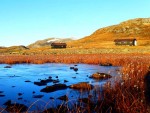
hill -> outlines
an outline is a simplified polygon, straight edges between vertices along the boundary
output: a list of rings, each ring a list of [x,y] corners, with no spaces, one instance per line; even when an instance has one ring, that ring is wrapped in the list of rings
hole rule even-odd
[[[48,39],[40,40],[39,40],[33,43],[28,46],[30,48],[37,48],[49,46],[52,44],[50,43],[57,42],[68,42],[73,40],[70,38],[66,38],[62,39],[58,38],[46,38]]]
[[[95,48],[100,47],[114,47],[114,39],[132,38],[136,38],[138,41],[138,46],[150,46],[150,18],[136,18],[138,19],[134,19],[126,21],[125,21],[117,25],[114,25],[99,29],[89,36],[83,38],[79,40],[78,40],[68,43],[70,47],[88,48],[95,47]]]
[[[13,54],[11,53],[16,54],[17,54],[21,52],[22,51],[30,49],[29,48],[25,46],[21,45],[20,46],[16,46],[4,47],[0,47],[0,53],[8,53]]]

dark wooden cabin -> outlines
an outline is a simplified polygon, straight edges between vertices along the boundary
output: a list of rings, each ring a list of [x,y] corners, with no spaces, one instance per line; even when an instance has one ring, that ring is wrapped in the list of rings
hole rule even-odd
[[[67,44],[65,43],[63,43],[59,42],[61,43],[57,42],[53,42],[51,45],[52,48],[66,48]]]
[[[123,45],[136,46],[137,44],[137,40],[135,39],[115,39],[114,41],[116,46],[117,45]]]

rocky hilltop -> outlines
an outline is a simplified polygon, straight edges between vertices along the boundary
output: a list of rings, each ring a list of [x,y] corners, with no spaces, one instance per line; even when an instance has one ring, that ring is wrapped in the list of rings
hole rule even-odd
[[[150,45],[150,18],[136,18],[138,19],[133,19],[122,22],[119,24],[106,27],[98,29],[94,33],[89,36],[83,38],[79,40],[75,41],[71,43],[68,44],[73,47],[88,47],[89,49],[89,46],[94,47],[108,46],[112,46],[114,45],[113,40],[116,39],[130,38],[134,38],[138,39],[138,44],[143,46],[148,45]]]
[[[137,18],[139,19],[134,19],[123,22],[117,25],[115,25],[103,28],[98,30],[91,35],[97,35],[107,33],[112,33],[116,35],[127,36],[133,37],[134,36],[143,38],[141,37],[149,37],[150,39],[150,18]]]

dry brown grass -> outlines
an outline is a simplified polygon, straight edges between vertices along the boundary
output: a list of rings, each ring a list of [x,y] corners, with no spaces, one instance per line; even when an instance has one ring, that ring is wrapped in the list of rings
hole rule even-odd
[[[0,63],[13,64],[19,63],[17,64],[24,63],[33,63],[37,64],[48,63],[78,63],[93,64],[108,63],[112,63],[113,65],[122,66],[129,63],[130,62],[134,62],[138,61],[143,63],[144,64],[148,64],[150,60],[150,55],[148,54],[72,54],[64,54],[60,55],[0,55]]]
[[[142,60],[131,62],[128,62],[128,64],[124,65],[122,72],[123,72],[122,79],[122,81],[116,81],[116,82],[113,88],[111,87],[105,87],[104,96],[105,99],[104,100],[105,103],[109,103],[112,108],[115,112],[122,113],[147,113],[148,111],[147,106],[148,108],[147,102],[146,104],[145,91],[145,84],[144,82],[145,76],[148,71],[148,66],[150,65],[145,64],[144,59]],[[144,61],[142,62],[140,61]]]

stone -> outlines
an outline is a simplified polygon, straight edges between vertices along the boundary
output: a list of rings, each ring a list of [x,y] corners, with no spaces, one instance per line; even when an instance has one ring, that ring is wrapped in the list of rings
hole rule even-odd
[[[43,80],[41,80],[41,82],[48,83],[54,81],[50,78]]]
[[[39,82],[34,82],[34,84],[40,86],[44,86],[48,84],[46,83],[52,82],[54,81],[50,78],[47,79],[43,80],[42,80]]]
[[[5,95],[4,94],[0,94],[0,97],[4,97]]]
[[[47,92],[45,93],[52,92],[59,90],[66,89],[68,87],[64,84],[55,84],[51,86],[47,86],[39,91],[43,92]]]
[[[78,68],[74,68],[74,71],[78,71]]]
[[[12,67],[8,65],[8,66],[3,67],[5,68],[12,68]]]
[[[18,96],[24,95],[22,93],[18,93]]]
[[[30,80],[26,80],[25,82],[32,82]]]
[[[74,69],[74,67],[70,67],[70,69]]]
[[[103,80],[103,79],[107,79],[113,77],[111,75],[104,73],[100,73],[98,72],[93,74],[89,77],[91,78]]]
[[[69,82],[66,80],[64,80],[64,82]]]
[[[74,84],[70,86],[70,88],[75,89],[90,90],[94,87],[92,85],[85,82],[81,82],[81,83]]]
[[[45,95],[33,95],[33,98],[41,98]]]

